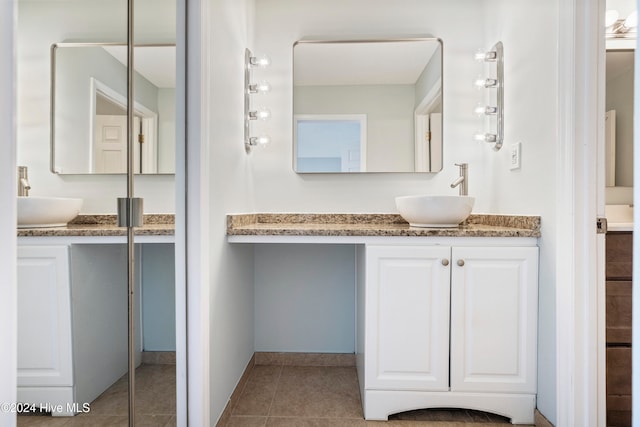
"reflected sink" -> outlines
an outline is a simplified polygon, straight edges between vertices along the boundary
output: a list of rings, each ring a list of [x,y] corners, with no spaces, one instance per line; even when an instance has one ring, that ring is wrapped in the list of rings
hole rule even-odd
[[[475,198],[468,196],[440,196],[418,195],[416,196],[408,196],[396,197],[396,206],[401,216],[413,227],[429,227],[433,228],[456,227],[466,219],[470,214],[474,204]]]
[[[72,198],[40,197],[17,197],[18,228],[53,227],[64,226],[79,214],[82,204],[82,199]]]

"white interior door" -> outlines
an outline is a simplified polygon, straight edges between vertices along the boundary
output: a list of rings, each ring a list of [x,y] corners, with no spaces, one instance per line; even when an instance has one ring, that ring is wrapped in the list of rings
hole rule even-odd
[[[127,120],[127,116],[111,115],[96,115],[94,147],[94,172],[99,173],[126,173],[127,161],[127,140],[126,136]]]

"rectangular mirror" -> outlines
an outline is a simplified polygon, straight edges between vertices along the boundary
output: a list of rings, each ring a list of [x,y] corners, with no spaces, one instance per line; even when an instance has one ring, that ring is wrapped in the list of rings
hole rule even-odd
[[[435,38],[405,38],[407,39],[334,41],[308,40],[295,42],[293,49],[293,168],[298,173],[425,172],[439,172],[442,168],[442,93],[443,57],[442,40]]]
[[[52,45],[51,79],[51,171],[60,174],[113,174],[126,173],[126,131],[127,121],[126,110],[127,98],[126,45],[113,43],[60,43]],[[135,154],[135,172],[143,174],[175,174],[175,78],[176,72],[175,45],[139,45],[134,49],[135,127],[138,135]]]

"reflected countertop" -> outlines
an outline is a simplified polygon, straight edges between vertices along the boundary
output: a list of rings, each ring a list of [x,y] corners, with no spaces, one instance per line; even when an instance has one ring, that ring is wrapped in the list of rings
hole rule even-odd
[[[117,226],[117,215],[83,215],[81,214],[65,226],[61,227],[19,228],[17,230],[18,237],[34,237],[77,236],[97,237],[104,236],[127,236],[127,229],[122,227]],[[174,218],[174,214],[148,214],[144,216],[144,226],[135,228],[135,236],[173,236],[175,231]]]

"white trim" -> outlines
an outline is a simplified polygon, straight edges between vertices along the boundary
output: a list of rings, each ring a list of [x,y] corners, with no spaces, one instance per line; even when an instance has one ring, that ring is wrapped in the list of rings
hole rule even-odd
[[[595,179],[596,183],[594,191],[596,217],[605,217],[606,155],[605,139],[606,123],[606,50],[605,31],[604,26],[598,23],[604,22],[606,6],[606,0],[599,0],[596,4],[596,31],[597,43],[589,46],[595,47],[596,61],[596,82],[597,88],[594,108],[596,116],[595,148],[593,152],[595,168]],[[594,405],[596,417],[595,422],[598,426],[606,425],[606,270],[606,262],[605,235],[596,234],[595,256],[593,264],[596,270],[594,295],[595,301],[594,337],[596,348],[595,373],[595,400]]]
[[[210,172],[209,165],[210,117],[211,107],[209,78],[212,74],[211,57],[211,29],[209,23],[209,2],[204,0],[187,1],[187,67],[188,71],[187,86],[187,116],[186,187],[186,234],[187,308],[188,425],[202,426],[211,424],[210,359],[210,286],[211,280],[209,268],[210,258],[209,235],[210,237]]]
[[[17,196],[16,171],[16,88],[17,84],[16,73],[16,60],[15,49],[17,0],[0,0],[0,56],[3,60],[3,65],[0,69],[0,141],[0,197],[3,201],[0,207],[0,279],[0,344],[0,355],[0,402],[5,403],[16,402],[17,396],[17,271],[16,200]],[[0,411],[0,426],[14,426],[16,422],[16,414],[9,411]]]
[[[91,141],[89,152],[89,157],[90,173],[95,173],[94,155],[95,151],[95,130],[96,125],[95,121],[96,111],[96,94],[99,93],[126,111],[127,98],[115,90],[94,77],[90,77],[89,128],[90,136],[89,141]],[[148,144],[143,146],[146,160],[143,166],[143,173],[157,173],[157,148],[158,142],[157,137],[158,117],[158,113],[150,109],[138,102],[134,102],[134,108],[135,114],[142,117],[145,137],[148,139]],[[137,169],[135,173],[141,173]]]
[[[426,159],[432,159],[432,150],[429,150],[423,136],[431,130],[431,114],[438,103],[441,102],[442,92],[442,83],[441,78],[439,78],[414,110],[414,139],[415,151],[414,164],[415,172],[436,172],[442,169],[441,160],[439,163],[439,168],[433,168]],[[443,150],[437,150],[441,153]]]
[[[640,239],[636,238],[640,233],[640,209],[634,209],[634,221],[633,230],[634,234],[633,245],[633,290],[632,299],[633,303],[632,314],[632,342],[636,343],[640,342],[640,292],[638,292],[638,276],[640,273]],[[640,56],[635,55],[634,72],[634,163],[634,179],[633,196],[635,201],[640,201],[640,175],[638,165],[640,165],[640,125]],[[640,426],[640,369],[638,369],[640,358],[640,345],[634,345],[632,349],[632,366],[636,368],[632,370],[632,425],[636,426]],[[636,51],[638,51],[638,40],[636,40]]]
[[[596,151],[603,114],[598,115],[598,50],[601,44],[599,38],[603,29],[596,31],[601,13],[599,0],[568,0],[560,2],[558,35],[559,95],[559,124],[556,172],[557,180],[556,273],[557,414],[555,425],[560,426],[597,426],[603,415],[598,405],[598,366],[603,362],[598,360],[601,352],[598,346],[598,277],[598,269],[593,261],[597,259],[597,242],[594,223],[597,211],[596,188],[597,182]]]
[[[186,100],[186,40],[187,36],[186,19],[186,0],[176,0],[176,63],[178,67],[176,71],[176,97],[175,162],[176,166],[175,177],[176,204],[175,209],[175,278],[176,348],[176,426],[187,427],[188,423],[188,401],[187,334],[187,310],[186,233],[186,148],[185,144],[186,130],[185,104]]]
[[[431,113],[436,104],[441,101],[442,87],[442,81],[440,77],[437,80],[424,97],[419,104],[415,109],[415,115],[423,115]]]

